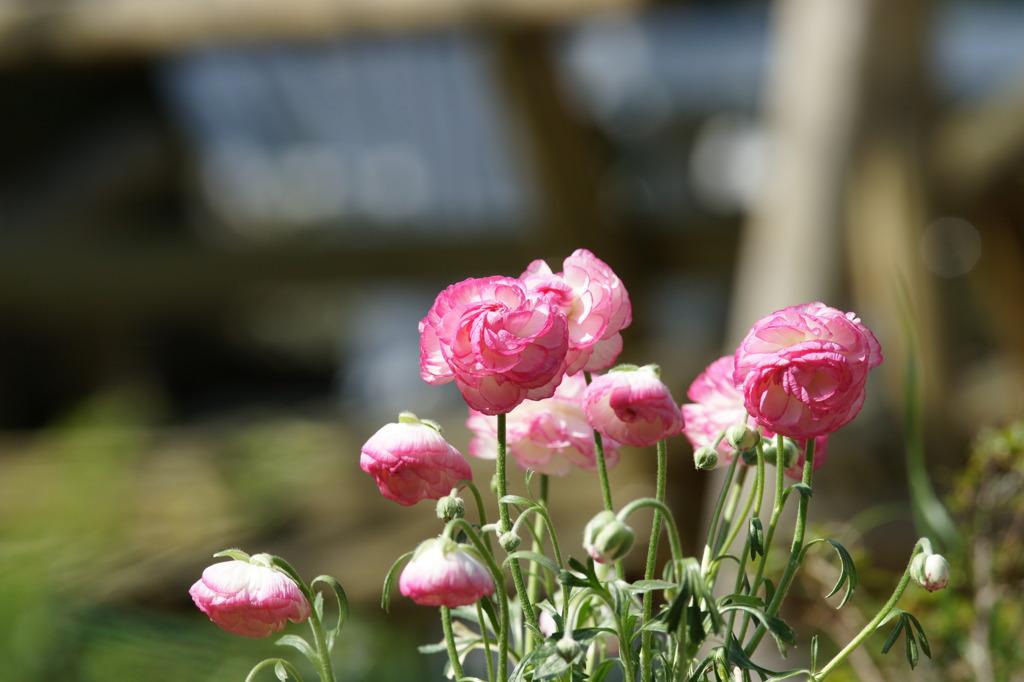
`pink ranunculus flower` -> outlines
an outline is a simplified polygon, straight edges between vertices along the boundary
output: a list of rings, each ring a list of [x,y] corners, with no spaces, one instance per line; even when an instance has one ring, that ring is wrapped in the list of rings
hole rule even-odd
[[[496,276],[468,280],[449,286],[439,294],[427,315],[419,324],[421,377],[429,384],[438,385],[454,381],[469,406],[483,413],[493,415],[507,412],[525,400],[535,400],[551,397],[565,370],[568,335],[566,317],[557,307],[535,295],[529,295],[520,280]]]
[[[867,372],[883,361],[880,346],[871,331],[852,313],[845,313],[820,303],[811,303],[780,310],[758,321],[736,350],[734,380],[743,393],[745,408],[758,424],[794,439],[804,439],[829,434],[852,420],[864,403]]]
[[[191,587],[189,592],[197,606],[215,623],[228,632],[252,638],[262,638],[282,630],[288,621],[300,623],[306,620],[311,612],[310,604],[298,586],[290,577],[273,566],[271,556],[258,553],[247,560],[236,559],[211,565],[203,571],[202,578]]]
[[[372,475],[384,496],[408,507],[424,499],[436,500],[448,494],[461,481],[473,478],[470,466],[460,452],[446,441],[440,431],[440,427],[428,420],[420,420],[410,413],[401,413],[398,423],[384,425],[362,446],[360,460],[362,470]]]
[[[506,445],[520,468],[544,474],[564,476],[575,466],[594,472],[597,466],[593,432],[583,412],[582,396],[587,384],[581,373],[565,377],[553,396],[544,400],[523,402],[506,416]],[[469,445],[469,454],[484,459],[495,459],[497,450],[497,418],[471,409],[466,426],[475,434]],[[611,438],[602,440],[606,464],[610,469],[618,462],[620,444]]]
[[[421,605],[454,607],[473,604],[483,597],[493,593],[495,586],[490,572],[468,547],[442,536],[422,542],[400,575],[399,586],[401,593]]]
[[[620,332],[631,324],[632,316],[630,299],[622,282],[609,266],[587,249],[578,249],[563,261],[563,272],[554,273],[543,259],[532,262],[521,277],[528,290],[541,295],[564,313],[568,321],[569,345],[566,374],[572,375],[580,371],[602,371],[612,366],[622,349],[623,342]]]
[[[743,394],[735,384],[733,378],[735,357],[729,354],[714,361],[692,382],[687,393],[688,398],[693,402],[682,405],[685,434],[695,449],[702,447],[712,447],[725,430],[734,425],[744,423],[756,426],[755,420],[747,415],[743,400]],[[820,436],[815,439],[814,469],[821,467],[827,453],[827,436]],[[797,461],[786,469],[786,474],[797,479],[801,478],[806,440],[796,440],[801,453]],[[717,447],[720,465],[731,463],[734,452],[727,440],[723,437]],[[770,442],[776,435],[770,429],[762,428],[762,439]]]
[[[659,378],[656,366],[648,365],[643,367],[622,366],[595,378],[585,391],[583,398],[584,411],[589,424],[602,435],[622,443],[637,446],[652,445],[665,438],[680,433],[684,427],[681,410],[674,401],[668,388]]]

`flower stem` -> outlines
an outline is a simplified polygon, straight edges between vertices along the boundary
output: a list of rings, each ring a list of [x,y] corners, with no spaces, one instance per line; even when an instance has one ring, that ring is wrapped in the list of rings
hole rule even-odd
[[[498,505],[499,509],[500,531],[503,535],[511,530],[511,521],[508,503],[500,502],[507,494],[507,478],[506,469],[507,449],[506,414],[498,414],[497,419],[497,428],[496,481],[496,491],[499,501]],[[512,560],[510,566],[514,586],[522,607],[523,614],[528,630],[525,640],[525,653],[531,651],[535,639],[540,633],[538,621],[529,597],[518,560]]]
[[[786,595],[801,561],[809,502],[809,494],[801,494],[798,504],[797,514],[789,558],[774,595],[765,612],[770,617],[776,615]],[[815,438],[808,438],[805,450],[805,458],[803,470],[802,483],[806,487],[810,488],[813,469]],[[745,650],[746,654],[750,655],[760,641],[766,631],[765,625],[760,625],[754,633]],[[776,466],[781,477],[781,462],[777,461]],[[782,453],[782,448],[778,447],[778,452]],[[773,513],[773,522],[775,517]]]
[[[890,598],[869,623],[838,653],[818,672],[812,675],[810,679],[816,682],[823,680],[831,674],[840,664],[878,628],[894,609],[911,579],[911,567],[920,547],[920,543],[912,553],[906,569],[901,579]]]
[[[464,675],[454,637],[452,625],[452,620],[450,608],[446,606],[441,606],[440,608],[443,630],[448,652],[449,659],[452,666],[453,674],[455,680],[461,679]],[[481,621],[481,629],[484,625]]]
[[[658,547],[663,517],[661,508],[655,507],[645,573],[645,579],[650,580],[654,578],[657,562]],[[664,506],[667,477],[667,441],[663,439],[657,443],[657,471],[655,499]],[[651,679],[653,664],[653,652],[651,651],[654,633],[647,629],[641,636],[640,662],[641,670],[641,682],[647,682]],[[643,611],[642,624],[650,623],[653,611],[653,592],[649,591],[643,595]]]

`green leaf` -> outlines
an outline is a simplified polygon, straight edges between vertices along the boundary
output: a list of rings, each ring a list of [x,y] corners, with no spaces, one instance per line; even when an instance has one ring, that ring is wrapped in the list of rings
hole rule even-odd
[[[910,623],[914,628],[920,641],[921,650],[924,652],[927,657],[931,658],[932,656],[930,647],[927,638],[921,625],[917,618],[908,612],[907,611],[906,615]]]
[[[636,594],[643,594],[651,591],[672,589],[677,586],[673,583],[661,580],[639,580],[628,586],[628,590]]]
[[[813,495],[813,489],[809,486],[803,483],[795,483],[788,487],[797,492],[806,499],[810,499]]]
[[[411,551],[402,555],[394,562],[386,575],[382,592],[381,606],[386,613],[389,610],[391,595],[398,572],[404,561],[413,555],[415,551]]]
[[[737,610],[750,614],[763,625],[775,640],[781,654],[785,653],[785,645],[795,645],[795,631],[781,618],[767,615],[761,609],[739,604],[733,604],[722,607],[721,612]]]
[[[288,671],[282,661],[278,661],[274,667],[275,676],[282,682],[287,682],[290,676]]]
[[[905,650],[906,656],[911,668],[914,669],[919,661],[919,654],[918,645],[912,631],[909,627],[905,627]]]
[[[906,625],[906,621],[902,614],[906,613],[899,609],[894,609],[894,613],[891,615],[898,615],[898,620],[891,633],[881,650],[881,654],[886,654],[896,642],[900,633]]]
[[[322,575],[315,578],[311,583],[311,587],[319,583],[323,583],[329,586],[332,590],[335,596],[338,607],[338,619],[334,627],[330,628],[326,633],[328,646],[328,650],[331,650],[336,639],[349,616],[349,605],[346,594],[339,581],[328,575]],[[323,619],[323,609],[321,605],[319,613]],[[318,593],[317,597],[322,600],[322,593]]]
[[[497,501],[501,504],[516,505],[530,507],[537,506],[536,502],[525,497],[512,494],[504,496]]]
[[[753,560],[765,553],[764,542],[764,535],[762,523],[758,516],[750,519],[748,526],[748,535],[750,542],[750,547],[749,551],[750,559]]]
[[[311,662],[316,665],[318,657],[312,646],[304,638],[291,634],[287,634],[280,637],[274,644],[281,646],[291,646],[299,651]]]
[[[841,569],[840,575],[835,585],[827,597],[835,595],[845,582],[847,586],[846,591],[843,598],[837,608],[841,608],[848,602],[852,595],[858,584],[858,578],[855,564],[852,557],[845,547],[835,540],[829,539],[819,539],[808,543],[808,547],[819,542],[825,542],[831,545],[840,557]]]
[[[530,551],[518,551],[508,555],[503,564],[503,566],[515,560],[520,559],[531,561],[540,565],[550,570],[553,574],[558,575],[561,569],[558,566],[552,559],[542,554]]]
[[[589,682],[604,682],[604,681],[618,662],[618,659],[609,659],[604,661],[595,668],[589,679]]]

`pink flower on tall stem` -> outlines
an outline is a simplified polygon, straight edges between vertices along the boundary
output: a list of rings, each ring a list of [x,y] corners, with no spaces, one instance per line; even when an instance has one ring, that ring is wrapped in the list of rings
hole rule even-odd
[[[310,604],[296,583],[284,573],[274,568],[269,554],[257,554],[247,560],[234,560],[213,564],[204,570],[201,578],[188,590],[195,603],[215,623],[228,632],[252,638],[262,638],[282,630],[288,621],[300,623],[306,620],[311,612]]]
[[[557,307],[538,296],[528,294],[520,280],[496,276],[464,281],[450,286],[439,294],[427,315],[419,324],[421,377],[429,384],[438,385],[454,381],[469,406],[485,414],[494,415],[507,412],[525,400],[550,398],[565,372],[568,337],[566,317]]]
[[[811,303],[780,310],[758,321],[740,344],[735,356],[734,382],[742,389],[745,408],[758,424],[794,439],[804,439],[829,434],[852,420],[863,406],[868,371],[882,362],[881,348],[871,331],[852,313],[845,313],[820,303]]]
[[[494,592],[495,586],[491,575],[482,562],[467,548],[443,536],[422,542],[400,575],[399,586],[401,593],[422,605],[455,607],[473,604],[483,597]]]
[[[520,468],[550,475],[565,476],[575,466],[594,472],[597,466],[593,431],[587,421],[582,409],[582,396],[586,386],[583,373],[565,377],[552,397],[538,401],[526,401],[515,408],[507,415],[506,432],[507,447]],[[497,418],[472,410],[466,424],[474,434],[469,446],[469,454],[484,459],[495,459],[497,450]],[[606,465],[611,469],[618,461],[620,444],[610,438],[602,440]]]
[[[668,388],[659,378],[657,368],[651,364],[643,367],[624,367],[614,369],[596,378],[585,390],[583,398],[584,410],[589,424],[604,436],[625,444],[640,446],[652,445],[665,438],[680,433],[683,427],[682,412],[674,401]]]
[[[407,507],[425,499],[437,500],[446,495],[463,480],[471,480],[472,473],[468,463],[458,450],[449,444],[440,432],[440,427],[428,421],[421,421],[410,413],[402,413],[399,422],[384,425],[362,446],[360,460],[362,470],[372,475],[384,496]]]
[[[746,414],[742,393],[733,381],[734,355],[728,355],[715,360],[691,383],[687,395],[692,402],[681,405],[685,425],[683,431],[695,449],[702,447],[714,447],[715,442],[724,431],[733,425],[745,423],[752,426],[756,425],[755,421]],[[786,474],[797,479],[801,478],[806,440],[797,440],[796,443],[801,452],[796,461],[786,469]],[[827,453],[827,436],[820,436],[815,439],[814,469],[821,467]],[[726,439],[722,437],[717,448],[720,464],[729,464],[735,452]],[[776,433],[762,427],[762,434],[766,447],[771,447]]]
[[[543,259],[532,262],[520,278],[531,293],[538,293],[564,313],[568,321],[569,345],[566,374],[574,374],[579,371],[602,371],[612,366],[622,349],[623,342],[620,332],[632,323],[631,306],[628,294],[622,282],[609,266],[587,249],[578,249],[563,261],[563,271],[555,274]]]

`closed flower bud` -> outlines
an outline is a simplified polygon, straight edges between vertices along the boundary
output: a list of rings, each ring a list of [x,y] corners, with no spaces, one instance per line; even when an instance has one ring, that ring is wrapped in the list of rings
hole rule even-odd
[[[588,522],[584,530],[584,547],[588,554],[598,563],[611,563],[624,557],[631,549],[635,541],[635,533],[630,527],[618,519],[614,513],[606,510],[599,513]]]
[[[521,543],[521,539],[518,535],[511,531],[509,531],[502,534],[499,538],[499,543],[504,550],[511,553],[517,549]]]
[[[950,566],[944,557],[938,554],[923,552],[915,557],[911,567],[911,578],[919,585],[929,591],[937,591],[946,587],[950,574]]]
[[[437,517],[446,523],[457,518],[463,518],[465,515],[465,501],[455,493],[453,489],[452,493],[441,498],[437,501],[436,510]]]
[[[560,657],[567,663],[573,663],[582,652],[582,648],[580,644],[570,637],[564,637],[556,643],[556,651]]]
[[[438,500],[463,480],[472,479],[472,473],[468,463],[460,453],[444,439],[435,423],[425,420],[420,420],[410,413],[402,413],[398,423],[387,424],[380,429],[362,446],[360,460],[362,470],[372,475],[384,496],[407,507],[425,499]]]
[[[495,587],[491,574],[469,549],[448,538],[438,537],[421,543],[400,575],[399,586],[401,593],[421,605],[454,607],[473,604],[481,598],[494,592]]]
[[[760,439],[760,436],[757,430],[745,424],[736,424],[727,429],[726,434],[726,439],[732,448],[737,451],[750,449],[757,445]]]
[[[697,449],[694,453],[694,461],[696,469],[712,469],[716,467],[718,463],[718,455],[716,449],[704,446]]]
[[[784,438],[782,469],[788,469],[797,464],[800,459],[800,449],[792,439]],[[775,439],[772,439],[771,444],[765,446],[763,451],[766,463],[777,466],[778,452]]]

